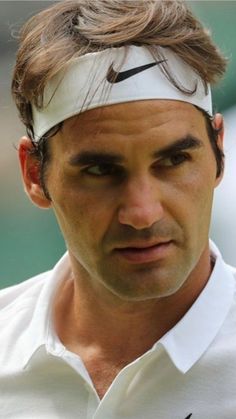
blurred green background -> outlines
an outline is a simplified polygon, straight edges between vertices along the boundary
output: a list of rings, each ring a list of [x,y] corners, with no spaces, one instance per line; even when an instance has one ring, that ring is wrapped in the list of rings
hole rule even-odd
[[[16,149],[18,140],[24,132],[24,128],[18,120],[16,112],[10,96],[10,84],[11,76],[17,44],[15,37],[19,28],[31,15],[55,2],[49,1],[6,1],[0,1],[0,118],[1,134],[0,157],[0,272],[0,288],[19,282],[29,277],[52,267],[65,250],[64,242],[51,211],[41,210],[32,205],[24,193],[21,182]],[[212,33],[213,37],[230,61],[226,77],[214,92],[214,102],[217,110],[225,112],[236,103],[236,75],[235,71],[236,65],[236,45],[235,41],[236,29],[236,1],[192,1],[188,2]],[[214,215],[215,225],[212,231],[212,236],[217,239],[217,243],[221,239],[220,220]],[[232,263],[231,257],[226,250],[222,249],[228,261]]]

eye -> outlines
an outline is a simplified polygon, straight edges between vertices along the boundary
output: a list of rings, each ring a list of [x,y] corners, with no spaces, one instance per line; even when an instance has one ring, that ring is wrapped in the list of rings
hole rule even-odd
[[[85,168],[83,171],[85,174],[96,177],[116,176],[122,173],[122,168],[119,167],[114,165],[108,164],[96,164],[98,165],[93,165]]]
[[[161,159],[158,164],[159,165],[163,167],[173,167],[178,166],[182,164],[186,161],[190,159],[190,156],[186,153],[181,152],[173,154],[171,156]]]

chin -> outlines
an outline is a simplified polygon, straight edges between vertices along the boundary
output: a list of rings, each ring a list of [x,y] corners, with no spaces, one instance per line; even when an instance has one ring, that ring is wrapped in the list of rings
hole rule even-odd
[[[130,281],[125,280],[127,282],[117,280],[116,284],[107,284],[107,287],[111,292],[122,300],[129,301],[144,301],[168,297],[178,292],[182,285],[182,282],[174,284],[170,282],[169,278],[162,278],[157,281],[153,282],[153,279],[148,281],[148,278],[143,278],[138,280],[130,277]]]

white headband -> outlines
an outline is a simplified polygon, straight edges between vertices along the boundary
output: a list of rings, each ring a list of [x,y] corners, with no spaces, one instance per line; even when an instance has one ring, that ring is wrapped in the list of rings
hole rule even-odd
[[[112,48],[100,52],[90,53],[74,60],[65,70],[61,71],[49,81],[44,90],[42,109],[33,108],[34,132],[36,141],[55,125],[83,111],[103,106],[139,100],[156,99],[164,99],[184,101],[195,105],[212,115],[212,106],[210,85],[206,94],[203,82],[196,72],[168,48],[157,47],[163,59],[156,62],[147,48],[135,46],[128,47]],[[196,91],[192,95],[182,92],[174,86],[161,69],[162,63],[167,65],[176,82],[184,89],[191,91],[196,87]],[[112,76],[116,76],[115,83],[111,82]]]

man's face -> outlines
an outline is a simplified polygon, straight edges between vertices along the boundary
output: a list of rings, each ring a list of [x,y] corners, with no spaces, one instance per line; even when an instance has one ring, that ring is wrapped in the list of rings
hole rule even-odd
[[[204,271],[208,249],[208,235],[214,187],[220,182],[216,177],[216,163],[207,133],[203,115],[192,105],[176,101],[152,100],[110,106],[86,112],[65,122],[62,131],[49,141],[52,158],[47,171],[46,185],[52,200],[52,205],[67,243],[74,269],[92,287],[105,293],[109,292],[126,300],[142,300],[174,294],[194,273],[200,275]]]

